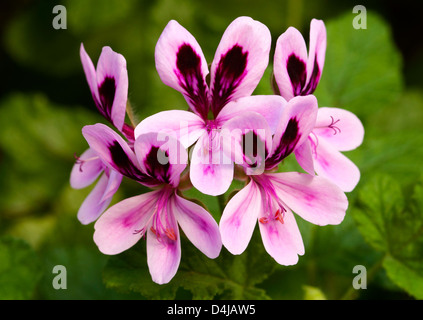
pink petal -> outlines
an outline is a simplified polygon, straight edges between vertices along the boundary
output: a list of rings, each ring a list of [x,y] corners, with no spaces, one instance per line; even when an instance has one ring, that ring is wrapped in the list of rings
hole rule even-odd
[[[223,150],[235,163],[244,167],[248,175],[254,175],[263,173],[265,164],[266,155],[270,152],[272,144],[272,134],[265,118],[256,112],[248,111],[242,114],[237,116],[226,122],[223,126],[220,134],[223,140]]]
[[[96,103],[99,101],[97,77],[96,71],[92,61],[86,52],[84,47],[82,43],[81,42],[80,51],[80,57],[84,72],[91,92],[93,98]]]
[[[310,38],[309,51],[307,65],[307,85],[309,94],[313,93],[321,77],[324,65],[326,48],[326,43],[327,39],[326,30],[323,20],[312,19],[310,26]]]
[[[253,233],[257,220],[263,209],[262,206],[261,193],[255,182],[251,180],[248,185],[243,188],[230,199],[223,212],[219,225],[223,245],[233,254],[241,254],[247,247]]]
[[[349,192],[353,190],[360,180],[360,172],[357,166],[349,159],[344,155],[338,151],[329,143],[323,139],[319,139],[319,142],[316,148],[316,152],[314,156],[315,162],[314,161],[315,170],[319,176],[325,177],[337,185],[342,190],[345,192]]]
[[[94,151],[90,147],[80,156],[74,165],[71,172],[70,179],[70,183],[71,187],[75,189],[79,189],[84,188],[92,184],[99,176],[103,172],[104,168],[104,164]]]
[[[126,111],[126,106],[128,90],[128,77],[126,67],[126,61],[123,56],[115,52],[109,47],[104,47],[98,61],[96,70],[91,60],[85,50],[83,44],[81,44],[80,51],[80,56],[83,67],[94,101],[99,112],[119,130],[123,129]]]
[[[248,17],[239,17],[230,24],[224,33],[215,54],[211,69],[211,83],[212,107],[213,115],[217,116],[220,111],[228,102],[243,97],[251,95],[259,82],[268,64],[271,41],[271,34],[267,27],[263,24]]]
[[[310,144],[310,138],[309,138],[302,144],[296,148],[294,152],[295,154],[296,159],[299,165],[308,173],[312,175],[314,175],[315,174],[314,163],[312,152]]]
[[[132,247],[145,233],[149,226],[148,222],[154,212],[157,199],[157,191],[154,191],[126,199],[116,204],[107,210],[97,221],[94,226],[95,230],[94,235],[94,240],[99,249],[102,253],[111,255],[120,253]]]
[[[201,136],[193,148],[192,153],[190,167],[190,179],[194,187],[203,193],[209,195],[219,195],[225,193],[228,189],[233,180],[234,166],[232,160],[225,153],[221,147],[220,136],[218,132],[215,132],[210,134],[206,133]]]
[[[181,249],[179,231],[175,217],[173,215],[169,215],[169,220],[175,233],[176,240],[172,240],[165,237],[166,236],[159,237],[149,228],[147,232],[147,262],[151,276],[153,281],[159,284],[164,284],[169,282],[173,278],[177,271],[180,263],[181,255]]]
[[[93,189],[90,193],[85,199],[80,207],[78,212],[77,217],[80,222],[85,225],[90,223],[96,220],[106,209],[109,205],[113,197],[110,197],[103,199],[104,194],[107,188],[109,180],[107,176],[103,174]]]
[[[351,112],[343,109],[323,107],[318,110],[316,125],[313,132],[318,136],[319,140],[324,139],[333,146],[336,150],[343,151],[347,151],[352,150],[361,145],[364,137],[364,127],[358,117]]]
[[[280,265],[295,265],[298,261],[298,255],[304,255],[304,247],[301,235],[293,214],[288,208],[284,208],[287,210],[284,214],[282,223],[278,220],[270,219],[265,223],[259,223],[260,232],[265,249]]]
[[[128,76],[126,66],[126,60],[122,55],[115,52],[109,47],[103,47],[97,66],[97,80],[99,96],[105,118],[111,122],[118,130],[122,130],[125,120],[128,90]]]
[[[257,112],[265,118],[271,130],[271,133],[274,134],[279,123],[282,111],[285,108],[286,102],[281,96],[273,95],[258,95],[256,96],[251,96],[238,99],[238,100],[229,102],[220,112],[216,120],[221,123],[223,123],[234,117],[241,115],[245,112],[251,112],[249,111]]]
[[[107,126],[99,123],[100,124],[91,125],[83,127],[82,132],[90,147],[95,150],[95,151],[104,163],[116,170],[123,175],[142,183],[148,182],[148,177],[141,171],[135,155],[127,143],[124,139]]]
[[[274,76],[279,89],[280,95],[288,101],[295,96],[300,95],[301,92],[306,83],[307,77],[307,62],[308,58],[306,45],[303,37],[299,31],[292,27],[290,27],[277,39],[274,57]]]
[[[139,123],[135,129],[135,138],[142,134],[150,132],[160,132],[160,133],[172,135],[178,139],[186,149],[190,146],[204,133],[205,123],[201,118],[192,112],[179,110],[173,110],[171,111],[163,111],[148,117]]]
[[[274,167],[295,150],[295,148],[305,142],[314,127],[317,114],[317,99],[312,95],[307,96],[300,96],[292,98],[287,104],[282,113],[281,119],[277,130],[273,138],[272,151],[266,162],[266,168],[270,169]]]
[[[151,132],[140,135],[135,141],[134,148],[141,171],[162,183],[170,184],[176,187],[178,187],[180,175],[186,167],[188,162],[188,155],[185,149],[180,142],[171,136],[158,133]]]
[[[183,27],[177,21],[171,20],[165,28],[156,44],[155,53],[156,68],[163,83],[177,90],[182,93],[193,111],[199,115],[204,119],[207,119],[208,109],[208,88],[205,79],[208,73],[208,66],[200,46],[193,36]]]
[[[208,257],[212,259],[216,258],[219,254],[222,246],[219,229],[217,224],[213,217],[201,206],[176,195],[172,204],[173,211],[178,223],[190,241],[201,251]]]
[[[348,205],[348,201],[345,195],[335,184],[324,178],[307,174],[294,172],[285,172],[281,173],[268,174],[280,199],[292,210],[306,220],[314,224],[318,225],[337,224],[341,223],[345,215]]]
[[[105,190],[102,198],[101,201],[104,201],[109,198],[113,196],[117,191],[121,183],[123,176],[118,172],[112,169],[108,168],[108,175],[109,177],[107,186]]]

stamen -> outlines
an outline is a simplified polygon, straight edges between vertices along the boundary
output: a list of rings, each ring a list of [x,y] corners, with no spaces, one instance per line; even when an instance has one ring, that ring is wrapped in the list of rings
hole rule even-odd
[[[74,153],[75,163],[80,165],[79,170],[80,172],[84,171],[82,169],[82,164],[84,163],[84,159],[83,161],[79,156],[78,157],[76,153]]]
[[[155,211],[150,219],[152,220],[151,227],[150,229],[157,238],[158,242],[165,244],[168,238],[173,241],[177,240],[177,235],[172,225],[170,216],[173,212],[169,212],[169,198],[174,189],[169,189],[160,195],[156,205]]]
[[[277,210],[275,214],[274,219],[277,220],[283,224],[284,224],[284,220],[283,220],[286,210],[285,208],[281,207],[281,208]]]
[[[340,119],[337,119],[336,122],[332,116],[330,116],[331,120],[332,120],[328,127],[334,130],[334,135],[338,134],[336,133],[341,133],[341,131],[339,127],[338,127],[334,125],[340,121]]]
[[[283,224],[284,224],[284,218],[286,210],[282,205],[280,208],[278,208],[274,215],[268,215],[267,217],[263,217],[259,218],[259,222],[263,224],[267,224],[268,223],[272,220],[274,221],[278,221]]]
[[[80,165],[79,170],[81,172],[83,172],[82,167],[83,164],[90,161],[96,160],[100,157],[97,156],[85,159],[83,159],[80,157],[76,155],[78,154],[74,153],[74,158],[76,159],[75,163]]]
[[[170,239],[174,241],[178,240],[177,239],[175,232],[172,228],[167,228],[165,231],[166,236]]]
[[[140,228],[142,229],[138,229],[134,230],[133,234],[135,234],[133,235],[140,234],[141,232],[141,237],[144,237],[145,235],[145,228]]]
[[[156,214],[157,210],[157,206],[156,206],[154,211],[150,218],[148,220],[145,224],[145,226],[140,229],[135,229],[133,232],[134,235],[141,233],[142,233],[142,236],[140,237],[145,237],[146,235],[146,229],[148,225],[149,225]],[[154,227],[151,227],[150,229],[156,236],[156,229],[155,231]]]
[[[269,221],[270,220],[266,217],[261,217],[259,220],[259,222],[263,224],[267,224]]]
[[[156,231],[153,226],[152,228],[151,226],[150,230],[152,231],[154,235],[158,236]]]
[[[272,222],[278,221],[282,224],[284,224],[284,218],[287,211],[284,206],[284,204],[277,194],[275,188],[270,180],[267,179],[265,174],[264,177],[258,176],[254,176],[254,180],[258,185],[261,190],[262,199],[263,203],[262,202],[263,207],[264,215],[258,219],[260,223],[265,224]]]

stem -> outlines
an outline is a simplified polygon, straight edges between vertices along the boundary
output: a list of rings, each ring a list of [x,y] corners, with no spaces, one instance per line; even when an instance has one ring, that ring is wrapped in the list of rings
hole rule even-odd
[[[134,128],[137,126],[138,122],[136,119],[135,114],[132,107],[130,102],[128,98],[126,108],[126,112],[131,123]]]

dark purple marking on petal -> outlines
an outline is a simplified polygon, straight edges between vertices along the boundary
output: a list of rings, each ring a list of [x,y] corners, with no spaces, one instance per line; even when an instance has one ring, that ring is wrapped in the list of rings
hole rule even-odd
[[[107,120],[113,124],[112,117],[111,118],[112,108],[116,91],[116,82],[113,76],[106,76],[103,82],[98,87],[100,101],[95,101],[97,107],[99,111]]]
[[[236,44],[224,54],[221,57],[218,65],[216,71],[212,95],[212,110],[215,117],[217,116],[220,111],[230,100],[234,92],[248,73],[246,71],[248,55],[248,51],[244,52],[242,47]]]
[[[124,124],[121,131],[123,131],[122,132],[130,143],[134,143],[135,139],[134,131],[134,127],[131,125],[129,125],[125,123]]]
[[[266,143],[259,137],[255,131],[249,131],[242,135],[242,145],[244,157],[244,163],[251,168],[255,168],[261,165],[268,155],[268,151],[266,147]]]
[[[302,89],[301,95],[305,96],[306,95],[313,94],[319,82],[321,74],[320,69],[317,62],[317,56],[315,56],[314,65],[313,64],[313,69],[309,82],[308,82],[306,87]]]
[[[291,118],[288,123],[284,133],[281,138],[280,142],[272,155],[272,156],[266,159],[266,169],[270,169],[274,167],[290,154],[293,152],[298,142],[301,137],[301,133],[299,132],[298,121],[296,118]]]
[[[164,164],[161,163],[160,159],[168,159],[168,152],[161,150],[159,147],[153,146],[150,151],[145,158],[144,163],[146,169],[146,173],[155,179],[161,182],[161,183],[165,183],[170,184],[170,165],[168,161]]]
[[[118,141],[114,141],[108,148],[109,149],[113,164],[115,169],[121,174],[139,182],[143,183],[148,181],[149,177],[140,171],[140,169],[134,164],[126,153],[121,146]]]
[[[189,44],[185,43],[178,48],[176,64],[177,68],[175,72],[179,80],[179,84],[184,90],[192,105],[195,109],[194,111],[206,121],[209,109],[208,90],[201,68],[201,59],[200,57]]]
[[[306,67],[306,63],[303,61],[293,53],[288,57],[287,64],[287,71],[291,81],[294,96],[301,95],[303,89],[305,85],[307,76]]]

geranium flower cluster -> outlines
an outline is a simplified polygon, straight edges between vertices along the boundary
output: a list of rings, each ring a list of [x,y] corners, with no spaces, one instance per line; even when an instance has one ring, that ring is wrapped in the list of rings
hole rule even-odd
[[[194,37],[176,21],[170,21],[159,38],[155,50],[156,69],[163,83],[179,91],[188,103],[189,111],[177,110],[160,112],[145,119],[135,126],[125,122],[128,93],[128,76],[124,57],[104,46],[95,69],[82,44],[80,51],[82,64],[95,105],[110,125],[101,124],[87,125],[81,130],[90,147],[76,161],[71,173],[71,187],[82,188],[97,183],[80,207],[78,218],[84,225],[95,221],[94,241],[103,254],[117,254],[130,248],[142,238],[146,237],[148,267],[153,280],[160,284],[169,282],[176,273],[181,259],[180,228],[193,245],[210,258],[217,258],[223,246],[233,254],[241,254],[247,246],[258,223],[265,250],[281,265],[297,264],[298,255],[304,255],[304,245],[293,212],[315,225],[340,224],[349,205],[345,193],[354,189],[360,178],[359,169],[341,152],[357,148],[363,140],[364,130],[360,120],[350,112],[339,108],[319,107],[314,92],[322,75],[326,48],[326,31],[323,21],[311,20],[309,50],[299,30],[291,27],[278,38],[274,52],[273,69],[274,95],[252,95],[268,66],[271,47],[271,34],[265,25],[248,17],[239,17],[230,24],[224,33],[209,68],[200,46]],[[202,206],[183,197],[182,189],[190,185],[207,195],[218,196],[226,192],[235,178],[244,181],[246,185],[229,200],[218,221]],[[110,207],[111,199],[120,186],[123,176],[151,188],[149,192],[123,200]],[[305,172],[279,172],[279,164],[292,153]]]

